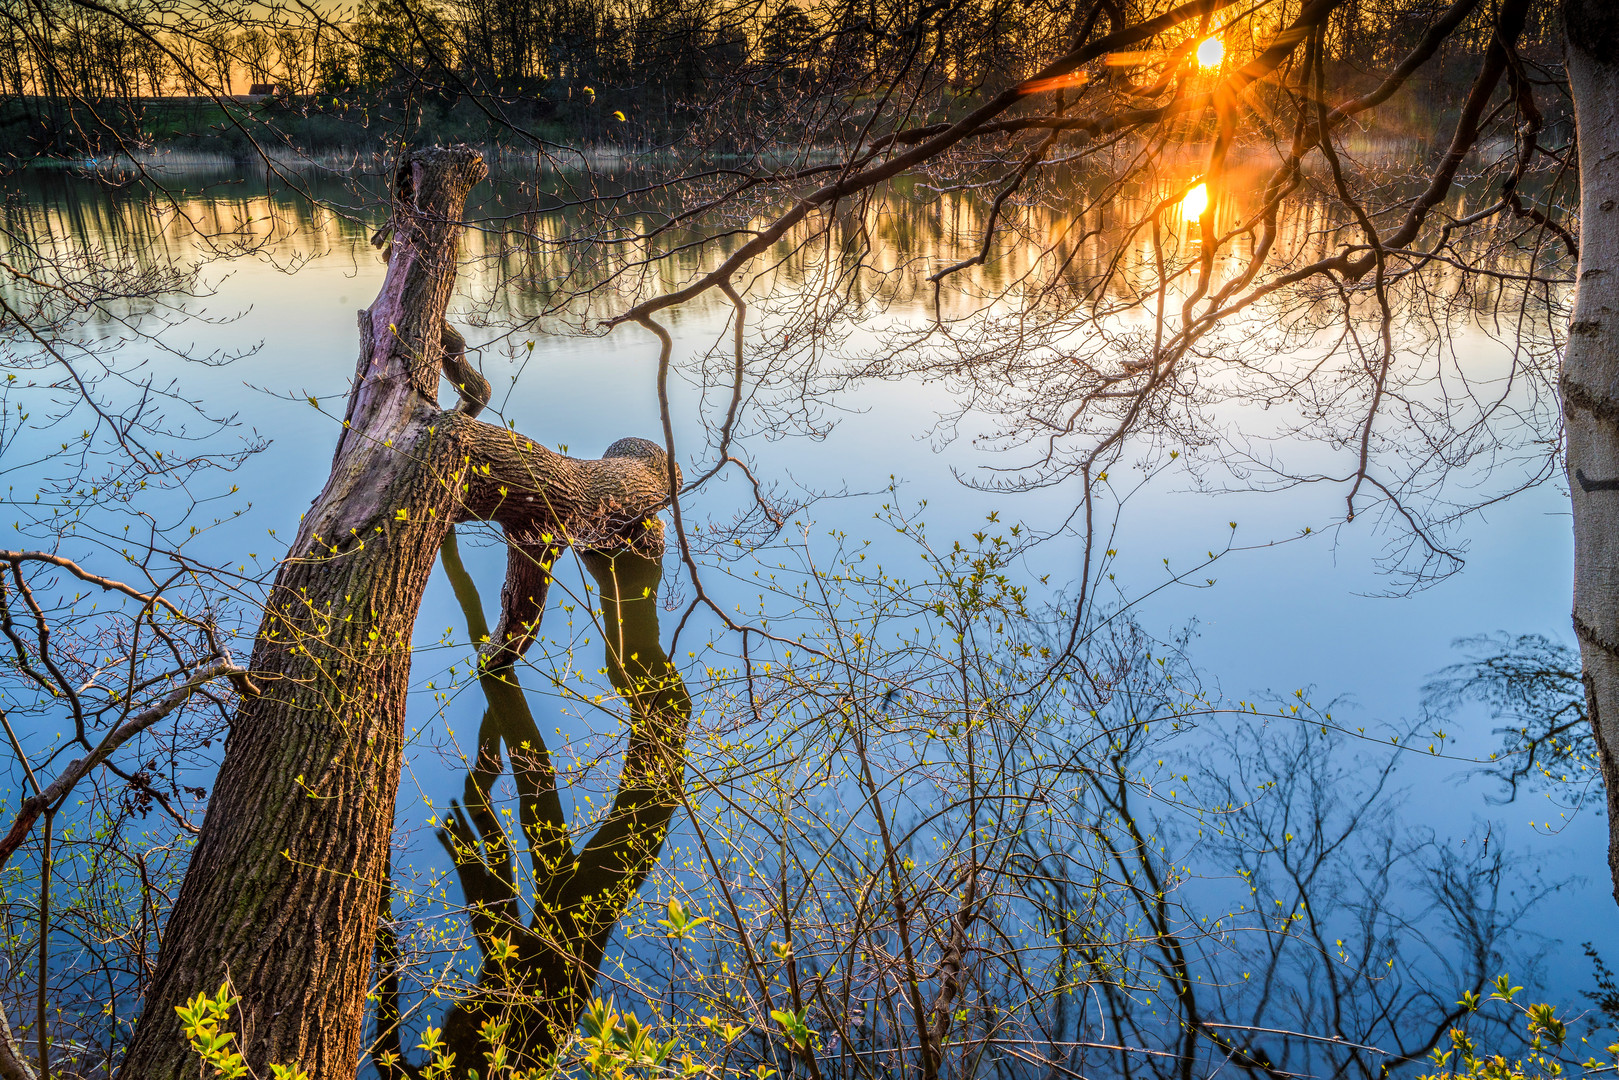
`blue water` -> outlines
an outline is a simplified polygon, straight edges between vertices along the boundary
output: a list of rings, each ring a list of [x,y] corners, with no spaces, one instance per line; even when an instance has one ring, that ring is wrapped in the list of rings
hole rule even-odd
[[[1566,495],[1557,482],[1541,485],[1464,522],[1455,538],[1468,546],[1464,569],[1412,595],[1390,597],[1391,579],[1375,565],[1391,536],[1369,517],[1341,527],[1343,491],[1326,485],[1272,493],[1207,494],[1179,462],[1157,471],[1120,517],[1115,571],[1123,597],[1141,596],[1165,580],[1164,559],[1179,569],[1226,545],[1234,520],[1242,546],[1195,582],[1154,592],[1133,609],[1147,631],[1166,640],[1191,625],[1190,659],[1227,698],[1249,700],[1304,688],[1350,727],[1367,726],[1369,751],[1388,748],[1378,726],[1417,718],[1423,683],[1456,658],[1454,639],[1497,630],[1546,633],[1568,640],[1572,549]],[[231,477],[252,509],[195,541],[191,554],[268,568],[326,475],[338,416],[356,356],[355,313],[374,297],[384,269],[360,227],[330,227],[273,243],[266,254],[211,263],[202,271],[213,295],[192,308],[221,322],[184,321],[164,334],[170,344],[199,351],[259,347],[231,366],[186,370],[188,391],[273,442]],[[990,513],[1049,529],[1069,516],[1078,494],[1072,483],[1026,494],[989,494],[963,485],[951,472],[995,461],[963,439],[941,447],[931,431],[950,403],[947,388],[910,381],[862,386],[824,439],[753,437],[744,445],[761,480],[814,490],[866,493],[818,502],[800,516],[815,539],[833,528],[876,539],[878,557],[906,563],[905,550],[884,551],[871,517],[883,502],[928,503],[923,515],[936,538],[966,536]],[[1412,753],[1401,769],[1402,818],[1453,843],[1484,832],[1547,880],[1570,882],[1541,903],[1529,928],[1555,944],[1540,976],[1550,998],[1572,1003],[1591,980],[1579,943],[1613,941],[1619,918],[1607,883],[1606,824],[1592,808],[1568,821],[1555,801],[1534,791],[1503,807],[1486,800],[1500,788],[1461,762]],[[657,436],[656,342],[637,326],[589,337],[475,324],[488,279],[473,279],[453,315],[473,344],[495,342],[480,355],[500,409],[521,431],[578,456],[595,456],[621,435]],[[423,869],[437,857],[424,822],[462,789],[452,744],[468,747],[482,702],[463,692],[440,719],[425,691],[414,700],[409,724],[418,731],[397,819]],[[728,309],[708,302],[669,317],[679,358],[724,344]],[[434,575],[418,624],[418,641],[465,640],[461,617],[442,575]],[[1080,549],[1073,536],[1057,536],[1023,562],[1029,578],[1072,579]],[[694,512],[723,519],[748,498],[744,479],[732,471],[692,498]],[[702,447],[698,398],[687,371],[674,385],[676,437],[682,447]],[[1486,716],[1452,722],[1458,756],[1487,753],[1495,745]],[[498,595],[503,553],[474,545],[467,556],[489,606]],[[424,651],[416,662],[419,683],[465,654],[456,647]],[[1479,334],[1462,345],[1485,355],[1497,347]],[[102,197],[84,183],[81,195],[92,206]],[[739,603],[746,592],[724,585],[722,594]],[[522,377],[507,397],[507,379],[521,369]]]

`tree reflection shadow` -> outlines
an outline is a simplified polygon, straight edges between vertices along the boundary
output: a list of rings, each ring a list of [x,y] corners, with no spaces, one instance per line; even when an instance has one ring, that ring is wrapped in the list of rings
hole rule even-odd
[[[516,674],[517,649],[488,646],[480,657],[479,683],[487,704],[479,728],[476,757],[438,838],[453,860],[480,956],[476,984],[458,998],[442,1020],[442,1055],[453,1055],[455,1074],[502,1064],[518,1069],[543,1066],[572,1031],[592,991],[608,939],[657,861],[681,795],[685,772],[684,745],[691,712],[691,696],[660,643],[656,595],[662,571],[659,559],[628,548],[611,554],[583,549],[577,555],[598,585],[607,673],[629,717],[629,736],[613,801],[584,845],[576,850],[552,760]],[[423,1077],[428,1067],[409,1063],[401,1047],[400,947],[386,908],[379,934],[380,1002],[374,1059],[383,1077]],[[442,547],[442,560],[474,641],[491,641],[477,589],[461,560],[453,529]],[[518,798],[519,835],[509,834],[491,796],[503,773],[503,745]],[[556,549],[539,556],[538,605],[542,608]]]

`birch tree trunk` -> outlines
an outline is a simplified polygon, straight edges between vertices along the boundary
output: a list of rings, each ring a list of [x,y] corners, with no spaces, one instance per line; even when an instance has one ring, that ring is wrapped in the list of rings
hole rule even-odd
[[[1610,0],[1564,0],[1566,55],[1577,116],[1581,196],[1580,253],[1574,311],[1564,358],[1561,388],[1567,434],[1567,466],[1575,534],[1574,626],[1581,648],[1585,689],[1607,793],[1610,834],[1609,863],[1619,901],[1619,699],[1619,7]]]
[[[480,400],[466,388],[459,408],[442,410],[436,400],[440,370],[463,371],[457,336],[443,321],[454,283],[464,200],[487,171],[476,153],[463,147],[417,152],[398,172],[388,273],[377,300],[360,316],[361,358],[332,470],[278,573],[255,643],[251,668],[263,692],[237,709],[195,854],[169,919],[152,983],[121,1075],[134,1080],[194,1077],[198,1066],[181,1033],[174,1006],[227,980],[241,999],[236,1021],[242,1051],[255,1074],[268,1077],[270,1063],[300,1066],[316,1080],[347,1080],[357,1069],[363,1013],[400,773],[411,635],[426,583],[448,528],[459,520],[500,522],[514,545],[574,544],[597,551],[662,545],[652,520],[679,476],[660,449],[643,439],[619,440],[602,460],[580,461],[554,454],[516,432],[474,420]],[[500,636],[521,637],[544,598],[510,587]]]

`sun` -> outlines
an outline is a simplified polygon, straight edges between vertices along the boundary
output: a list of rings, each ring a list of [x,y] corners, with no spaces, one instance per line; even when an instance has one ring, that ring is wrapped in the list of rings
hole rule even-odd
[[[1196,57],[1199,64],[1205,68],[1212,68],[1220,66],[1225,54],[1225,48],[1222,40],[1218,37],[1210,37],[1201,42],[1196,49]]]
[[[1192,222],[1198,221],[1208,207],[1209,197],[1206,183],[1200,182],[1187,192],[1180,204],[1180,213],[1185,221]]]

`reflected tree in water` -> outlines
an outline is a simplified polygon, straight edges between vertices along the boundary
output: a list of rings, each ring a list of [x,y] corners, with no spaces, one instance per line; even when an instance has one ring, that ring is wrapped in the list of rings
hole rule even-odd
[[[469,912],[480,961],[476,979],[442,1019],[443,1044],[466,1075],[491,1053],[502,1054],[507,1068],[543,1067],[570,1037],[594,989],[607,941],[658,860],[671,818],[682,803],[691,697],[660,643],[657,610],[661,552],[580,553],[596,583],[606,668],[625,709],[629,731],[616,793],[588,838],[578,846],[558,792],[557,772],[518,680],[516,663],[524,647],[501,648],[491,639],[475,584],[461,561],[454,530],[445,539],[441,560],[462,608],[471,640],[484,642],[477,680],[487,701],[461,802],[454,804],[439,838],[451,857]],[[373,1055],[382,1074],[421,1075],[400,1046],[400,985],[397,937],[385,910],[379,940],[382,1003]],[[508,760],[518,811],[515,825],[498,813],[492,792],[505,770]],[[539,550],[537,612],[542,609],[556,550]]]

